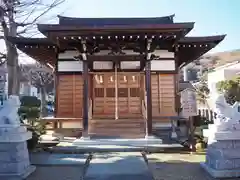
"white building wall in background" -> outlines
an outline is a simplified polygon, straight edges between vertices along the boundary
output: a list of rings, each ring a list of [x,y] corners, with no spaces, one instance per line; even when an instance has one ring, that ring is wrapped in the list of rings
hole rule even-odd
[[[217,88],[216,86],[218,82],[225,80],[229,80],[233,78],[239,74],[240,70],[240,62],[236,61],[237,62],[230,63],[223,66],[218,67],[213,70],[213,71],[208,73],[208,87],[211,93],[215,94],[217,92]]]
[[[29,82],[21,82],[20,85],[20,89],[19,94],[22,96],[36,96],[36,97],[38,96],[38,92],[36,87],[32,86]]]

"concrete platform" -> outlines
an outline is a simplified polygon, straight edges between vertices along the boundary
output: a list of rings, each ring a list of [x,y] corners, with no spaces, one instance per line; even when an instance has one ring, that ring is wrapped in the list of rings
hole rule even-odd
[[[204,163],[200,163],[201,167],[211,175],[212,177],[217,178],[239,178],[240,176],[240,169],[228,170],[216,170],[208,166]]]
[[[73,145],[65,146],[58,146],[50,148],[49,149],[50,152],[55,153],[60,153],[71,154],[73,153],[78,154],[93,152],[91,153],[102,152],[140,152],[144,151],[153,153],[164,152],[178,152],[184,149],[184,148],[182,145],[178,144],[151,144],[153,145],[145,146],[134,146],[114,145],[96,145],[76,146],[71,146]]]
[[[141,154],[139,153],[113,153],[115,154],[110,153],[108,154],[104,154],[94,155],[94,156],[88,168],[84,178],[86,180],[95,180],[93,179],[102,180],[136,180],[153,180],[153,177],[148,167]]]
[[[162,139],[153,137],[149,137],[149,138],[129,139],[93,139],[77,139],[73,141],[73,145],[76,146],[80,146],[78,147],[93,145],[93,146],[104,145],[114,145],[125,146],[136,147],[134,146],[147,147],[152,145],[161,144],[162,144]]]

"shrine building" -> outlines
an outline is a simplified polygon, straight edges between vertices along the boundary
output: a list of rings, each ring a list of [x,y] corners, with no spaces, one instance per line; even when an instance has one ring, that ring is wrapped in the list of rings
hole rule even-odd
[[[178,95],[179,87],[178,73],[180,68],[195,60],[213,48],[223,40],[226,35],[199,37],[194,37],[186,36],[194,27],[194,22],[174,22],[174,15],[169,16],[152,18],[77,18],[58,16],[59,24],[38,24],[38,30],[46,37],[37,38],[8,37],[9,41],[16,45],[18,49],[39,62],[44,64],[54,69],[56,74],[55,78],[55,117],[47,119],[59,122],[57,129],[74,129],[90,136],[104,136],[132,138],[139,138],[148,135],[152,135],[154,129],[164,124],[171,124],[171,119],[179,117],[180,103]]]

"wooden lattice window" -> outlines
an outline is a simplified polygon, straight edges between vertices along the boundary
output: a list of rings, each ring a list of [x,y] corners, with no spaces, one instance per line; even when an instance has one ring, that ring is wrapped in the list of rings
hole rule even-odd
[[[128,88],[119,88],[118,91],[118,97],[128,97]]]
[[[104,88],[95,88],[94,91],[95,91],[94,94],[95,92],[95,97],[104,97]]]
[[[106,96],[109,97],[115,97],[115,88],[106,88]]]
[[[130,97],[140,97],[140,88],[130,88]]]

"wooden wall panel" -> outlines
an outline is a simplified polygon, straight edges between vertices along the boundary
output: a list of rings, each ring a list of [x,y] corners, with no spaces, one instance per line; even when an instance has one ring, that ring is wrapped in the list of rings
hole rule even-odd
[[[73,98],[74,96],[73,102],[74,106],[73,107],[73,112],[74,110],[73,114],[75,118],[79,118],[82,117],[83,109],[82,111],[83,107],[83,78],[81,75],[74,75],[73,78],[73,85],[74,83],[73,90]]]
[[[73,84],[72,75],[58,75],[58,85],[57,89],[58,93],[57,92],[58,105],[57,103],[58,108],[56,109],[58,109],[56,117],[73,117],[73,92],[72,94]]]
[[[174,116],[176,115],[175,108],[175,74],[160,74],[159,77],[159,90],[160,102],[160,106],[161,112],[159,113],[163,116]]]
[[[152,86],[152,111],[153,117],[168,116],[174,116],[176,115],[175,108],[175,74],[152,74],[152,78],[151,82]]]
[[[153,74],[151,78],[151,82],[152,86],[151,85],[152,91],[152,115],[155,116],[159,116],[160,112],[160,101],[159,86],[159,75],[157,74]]]
[[[82,109],[83,85],[83,80],[82,75],[76,74],[65,75],[61,74],[62,75],[58,75],[58,87],[57,92],[58,90],[57,97],[57,113],[56,117],[62,117],[62,118],[66,117],[71,118],[81,118],[82,116]]]

